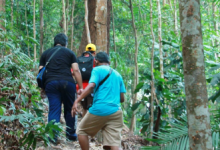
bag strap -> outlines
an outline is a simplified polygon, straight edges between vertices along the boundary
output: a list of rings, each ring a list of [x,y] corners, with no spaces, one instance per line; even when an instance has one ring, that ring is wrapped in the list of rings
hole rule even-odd
[[[111,68],[108,74],[99,84],[94,93],[98,90],[101,85],[105,82],[112,72],[114,70]]]
[[[53,51],[53,53],[50,57],[46,63],[45,68],[47,66],[52,58],[61,48],[62,47],[58,47],[54,53]]]
[[[93,57],[95,57],[88,51],[86,51],[82,53],[82,55],[83,57],[85,53],[86,55],[86,53]]]

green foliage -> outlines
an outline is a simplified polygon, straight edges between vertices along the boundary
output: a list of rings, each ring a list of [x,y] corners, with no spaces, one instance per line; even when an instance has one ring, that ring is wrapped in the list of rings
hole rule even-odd
[[[152,149],[150,148],[157,150],[188,150],[189,148],[189,143],[187,119],[186,115],[184,115],[178,120],[176,119],[172,121],[169,121],[169,125],[162,129],[161,132],[155,133],[154,132],[154,137],[155,135],[156,139],[149,139],[147,138],[146,140],[154,142],[159,144],[161,146],[153,146],[141,147],[141,149]],[[220,139],[219,132],[220,134],[219,127],[218,126],[218,131],[213,131],[212,134],[212,138],[213,148],[218,149],[218,148],[220,145],[219,137]],[[219,116],[219,113],[218,114]]]

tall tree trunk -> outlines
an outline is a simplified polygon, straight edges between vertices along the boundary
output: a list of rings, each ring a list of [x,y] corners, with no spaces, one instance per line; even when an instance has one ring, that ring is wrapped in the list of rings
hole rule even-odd
[[[106,0],[97,0],[96,5],[96,14],[95,18],[96,26],[96,46],[97,46],[99,50],[107,52],[108,43],[109,41],[108,42],[107,31],[107,25],[108,19],[107,21],[108,11],[108,7],[107,3],[108,4]],[[109,7],[110,9],[112,8],[110,7]]]
[[[180,19],[181,27],[182,47],[183,59],[184,81],[185,85],[186,101],[187,108],[188,126],[189,141],[190,149],[197,150],[212,150],[212,143],[210,123],[210,114],[208,108],[208,101],[206,83],[204,57],[203,43],[202,34],[202,30],[200,8],[200,0],[179,0]]]
[[[157,0],[158,12],[158,31],[159,45],[160,59],[160,70],[161,78],[164,78],[163,63],[163,56],[162,41],[162,34],[161,19],[161,13],[160,0]]]
[[[163,7],[166,3],[166,0],[163,0]]]
[[[5,19],[5,0],[0,0],[0,17],[1,15],[0,24],[0,28],[4,30],[5,32],[5,22],[2,20]]]
[[[0,0],[0,18],[1,16],[0,21],[0,27],[4,32],[5,30],[5,25],[3,20],[1,19],[5,19],[5,0]],[[5,49],[3,48],[1,48],[1,58],[5,57],[4,56],[4,55],[5,51],[4,53]],[[5,39],[0,39],[1,41],[5,41]],[[0,32],[2,32],[1,29]]]
[[[66,35],[68,35],[68,28],[69,22],[68,24],[69,18],[69,0],[66,0],[66,4],[65,8],[66,12]]]
[[[111,1],[109,0],[108,1],[104,0],[89,0],[88,3],[88,21],[91,40],[91,43],[95,44],[97,48],[97,52],[102,51],[104,51],[108,53],[109,49],[109,37],[110,19]],[[81,44],[80,44],[78,56],[82,54],[85,50],[85,48],[88,43],[85,25],[84,28],[83,34],[81,40]]]
[[[40,0],[40,57],[42,55],[43,51],[43,37],[44,39],[43,28],[44,24],[43,17],[43,0]]]
[[[218,24],[216,20],[216,14],[217,8],[215,3],[213,2],[212,1],[212,6],[213,14],[212,12],[213,18],[213,22],[215,31],[218,36]],[[216,38],[215,40],[215,44],[217,47],[218,43],[218,41]]]
[[[177,22],[177,16],[176,3],[177,0],[174,0],[174,31],[176,35],[178,35],[178,31]]]
[[[36,41],[36,32],[35,19],[35,10],[36,0],[34,0],[33,3],[33,36]],[[34,44],[34,60],[36,63],[36,44]]]
[[[85,25],[87,38],[87,42],[90,43],[91,43],[90,30],[89,31],[88,17],[88,0],[85,0]]]
[[[13,29],[13,12],[14,8],[13,10],[14,3],[14,0],[11,0],[11,25]]]
[[[135,40],[135,59],[134,57],[135,63],[135,69],[134,84],[134,88],[135,90],[138,83],[138,64],[137,60],[138,52],[138,45],[137,32],[135,24],[133,9],[133,7],[132,0],[129,0],[130,4],[130,7],[132,19],[132,23],[133,29]],[[130,132],[133,132],[135,130],[136,122],[135,112],[133,110],[132,116],[130,128]],[[137,99],[137,93],[134,94],[133,105],[136,103]]]
[[[28,27],[27,14],[27,0],[25,3],[25,16],[26,28],[27,36],[28,40],[27,40],[28,42],[27,47],[28,45],[27,51],[28,49],[28,56],[30,57],[29,43],[29,34]]]
[[[212,15],[211,14],[209,1],[208,3],[207,12],[208,16]],[[211,19],[209,22],[209,28],[211,29],[212,28]],[[211,38],[211,45],[214,46],[214,42]]]
[[[113,31],[113,35],[114,49],[115,54],[117,52],[116,47],[116,41],[114,40],[116,40],[115,36],[115,32],[114,19],[114,11],[113,4],[111,8],[112,8],[112,21]],[[117,68],[117,60],[115,60],[115,68]]]
[[[73,42],[74,28],[74,16],[75,4],[75,0],[73,0],[72,5],[71,19],[71,50],[73,50],[73,44],[74,40]],[[77,53],[77,52],[76,51],[76,53]]]
[[[67,33],[66,28],[66,19],[65,6],[65,0],[62,0],[62,18],[61,22],[63,30],[63,33],[66,34]]]
[[[151,28],[152,42],[151,58],[151,102],[150,106],[151,110],[150,123],[150,138],[154,137],[153,136],[154,120],[154,72],[153,74],[154,66],[154,45],[155,39],[153,29],[153,15],[152,0],[150,0],[150,24]]]
[[[19,18],[19,14],[17,12],[16,16],[16,20],[17,28],[20,29]],[[19,0],[17,0],[16,3],[16,11],[19,12]]]

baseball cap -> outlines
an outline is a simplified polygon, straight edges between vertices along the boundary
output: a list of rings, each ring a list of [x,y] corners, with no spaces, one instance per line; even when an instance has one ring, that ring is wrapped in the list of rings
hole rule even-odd
[[[86,46],[86,51],[96,51],[96,46],[93,44],[91,43]]]
[[[101,63],[109,63],[109,57],[107,53],[105,52],[100,52],[96,54],[95,59],[99,61]]]

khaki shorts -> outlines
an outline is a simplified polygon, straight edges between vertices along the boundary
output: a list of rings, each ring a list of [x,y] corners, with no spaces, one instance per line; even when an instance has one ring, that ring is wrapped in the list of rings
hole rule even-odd
[[[81,121],[79,126],[77,130],[77,134],[80,135],[88,135],[92,137],[96,135],[99,130],[102,130],[103,141],[103,145],[106,146],[121,146],[121,133],[123,126],[123,115],[121,110],[120,110],[115,113],[111,115],[107,116],[97,116],[87,112],[83,119]]]

